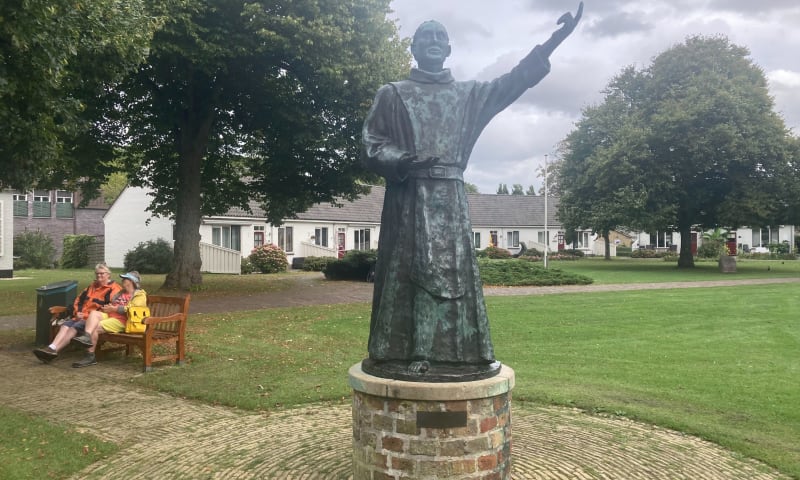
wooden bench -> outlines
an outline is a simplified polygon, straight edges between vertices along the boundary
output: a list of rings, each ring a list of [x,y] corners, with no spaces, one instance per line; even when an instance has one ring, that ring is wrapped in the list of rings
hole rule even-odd
[[[185,360],[185,335],[190,297],[187,293],[186,297],[176,297],[153,295],[147,295],[148,305],[151,315],[142,322],[148,326],[144,334],[110,333],[106,332],[99,335],[95,353],[98,359],[110,352],[125,350],[127,357],[132,351],[134,346],[138,346],[141,350],[144,361],[144,372],[152,371],[152,363],[157,361],[174,360],[176,364],[181,365]],[[66,311],[66,307],[57,306],[49,308],[53,319],[53,327],[51,331],[51,340],[55,335],[58,329],[57,319]],[[174,345],[174,353],[155,355],[153,349],[154,345]],[[102,348],[105,343],[121,344],[123,345],[105,349]]]

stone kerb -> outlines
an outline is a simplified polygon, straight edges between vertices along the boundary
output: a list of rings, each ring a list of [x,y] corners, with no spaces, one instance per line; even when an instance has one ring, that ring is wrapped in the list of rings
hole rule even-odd
[[[504,365],[499,374],[489,379],[470,382],[432,383],[400,381],[375,377],[363,372],[359,363],[349,370],[350,385],[354,389],[353,408],[353,480],[402,479],[468,479],[497,480],[510,478],[511,464],[511,391],[514,385],[514,371]]]

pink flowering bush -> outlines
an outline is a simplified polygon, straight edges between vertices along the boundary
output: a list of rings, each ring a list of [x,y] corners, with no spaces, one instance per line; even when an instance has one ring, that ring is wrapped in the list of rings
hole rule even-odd
[[[288,261],[285,252],[279,247],[273,244],[267,244],[253,249],[248,259],[254,269],[263,273],[274,273],[285,272],[288,267]]]

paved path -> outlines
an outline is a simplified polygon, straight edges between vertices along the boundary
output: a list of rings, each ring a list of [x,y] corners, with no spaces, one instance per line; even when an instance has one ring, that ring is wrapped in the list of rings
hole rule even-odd
[[[304,480],[351,479],[351,425],[350,404],[314,405],[267,414],[246,412],[182,399],[130,386],[129,379],[137,374],[138,365],[110,362],[86,369],[70,369],[71,358],[60,359],[49,365],[41,364],[26,350],[0,350],[0,403],[50,419],[77,425],[83,430],[126,447],[117,456],[95,463],[75,475],[73,479],[259,479]],[[761,464],[751,461],[697,438],[620,418],[591,416],[577,410],[518,403],[514,405],[514,479],[560,480],[575,479],[718,480],[771,480],[788,478]],[[147,410],[136,416],[130,415],[130,405],[145,405]]]

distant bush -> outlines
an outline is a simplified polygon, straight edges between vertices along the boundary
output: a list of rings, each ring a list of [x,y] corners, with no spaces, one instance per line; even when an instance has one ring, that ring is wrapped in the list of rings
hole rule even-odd
[[[327,266],[331,263],[338,261],[337,257],[318,257],[312,256],[310,257],[306,257],[302,269],[305,271],[312,271],[323,272]]]
[[[497,260],[483,258],[479,260],[480,278],[485,285],[511,286],[539,286],[562,285],[577,285],[594,283],[591,278],[581,275],[565,272],[556,268],[545,269],[542,265],[519,259]]]
[[[648,249],[637,249],[632,251],[631,258],[650,258],[648,259],[657,258],[662,258],[671,254],[671,252],[663,251],[659,251]]]
[[[250,261],[249,258],[243,258],[241,259],[240,270],[241,274],[245,275],[246,274],[251,274],[255,272],[255,268]]]
[[[288,261],[285,252],[279,247],[273,244],[267,244],[254,248],[248,258],[255,270],[264,273],[276,273],[285,272],[288,268]]]
[[[632,255],[632,249],[631,247],[621,246],[617,246],[616,251],[616,255],[619,257],[631,257]]]
[[[343,258],[327,264],[323,271],[326,279],[333,280],[355,280],[366,281],[375,264],[377,257],[377,250],[352,250],[347,252]]]
[[[18,270],[36,268],[34,269],[52,268],[55,251],[52,239],[40,231],[26,231],[14,237],[13,246],[13,253],[14,257],[13,264],[13,268]]]
[[[727,251],[724,242],[720,241],[710,240],[706,240],[703,244],[698,247],[697,252],[697,258],[717,258],[726,253]]]
[[[95,238],[90,235],[65,235],[63,241],[63,251],[60,263],[61,268],[82,268],[89,266],[89,248],[95,243]]]
[[[527,248],[527,249],[520,253],[520,257],[518,258],[529,257],[540,257],[540,259],[543,255],[542,252],[538,250],[535,248]]]
[[[171,269],[173,257],[173,250],[171,245],[164,238],[140,243],[136,247],[125,254],[124,261],[124,267],[126,271],[137,271],[143,274],[157,274],[168,273]]]
[[[480,251],[476,254],[479,258],[502,259],[507,259],[512,257],[512,254],[508,250],[504,249],[494,246],[490,246]]]

